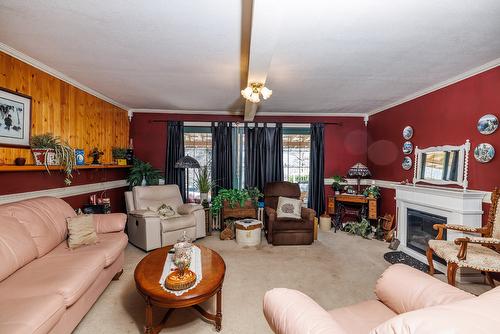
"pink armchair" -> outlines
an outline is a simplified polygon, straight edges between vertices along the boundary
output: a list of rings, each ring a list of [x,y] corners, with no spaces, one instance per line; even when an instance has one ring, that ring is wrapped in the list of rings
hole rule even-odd
[[[466,333],[495,333],[500,327],[500,319],[497,312],[500,307],[500,287],[476,297],[406,265],[397,264],[390,267],[382,274],[375,287],[375,294],[377,298],[349,306],[327,311],[307,296],[299,291],[282,288],[278,288],[268,291],[264,298],[264,314],[272,330],[278,334],[382,334],[389,334]]]

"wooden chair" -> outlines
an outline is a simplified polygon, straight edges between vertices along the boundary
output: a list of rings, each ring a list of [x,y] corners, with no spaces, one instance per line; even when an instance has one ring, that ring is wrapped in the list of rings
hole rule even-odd
[[[485,272],[486,278],[491,287],[496,287],[491,273],[500,272],[500,206],[499,204],[500,190],[496,187],[491,196],[491,203],[487,224],[480,228],[473,228],[461,225],[443,224],[436,224],[432,227],[439,232],[435,240],[430,240],[428,244],[428,248],[426,253],[429,265],[429,274],[434,275],[434,270],[432,257],[434,253],[439,257],[444,259],[447,263],[447,269],[448,283],[454,286],[455,282],[456,270],[460,267],[465,267],[474,269]],[[444,229],[454,230],[469,233],[477,233],[481,235],[477,237],[466,237],[458,238],[453,241],[442,240]]]

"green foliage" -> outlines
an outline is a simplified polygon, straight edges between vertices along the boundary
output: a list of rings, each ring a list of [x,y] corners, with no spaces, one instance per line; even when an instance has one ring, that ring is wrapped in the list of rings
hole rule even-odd
[[[147,162],[144,162],[134,157],[134,162],[132,168],[131,166],[127,180],[130,188],[132,188],[135,186],[141,185],[143,179],[147,180],[146,181],[146,185],[159,185],[159,178],[161,177],[161,173],[158,169],[153,168],[151,164]]]
[[[371,186],[366,188],[363,193],[364,196],[370,196],[370,195],[375,198],[381,197],[380,196],[380,189],[378,186],[372,185]]]
[[[242,208],[247,200],[252,200],[253,204],[257,207],[257,202],[259,198],[263,196],[257,188],[243,189],[244,190],[236,189],[229,189],[221,188],[218,193],[212,200],[211,212],[214,214],[218,214],[222,208],[226,200],[231,208],[235,208],[238,204]]]
[[[56,158],[59,162],[59,163],[63,168],[63,170],[66,175],[64,182],[66,186],[72,184],[72,172],[76,164],[76,160],[74,150],[67,142],[56,136],[50,133],[46,133],[44,134],[31,136],[30,145],[32,149],[50,149],[54,150]],[[48,173],[50,174],[50,172],[47,165],[48,161],[47,156],[45,156],[45,166]]]
[[[333,180],[332,187],[334,190],[335,191],[339,191],[341,190],[343,186],[342,183],[346,182],[346,179],[342,176],[338,175],[334,175],[332,178]]]
[[[206,166],[201,166],[197,172],[195,174],[195,184],[200,192],[201,193],[208,193],[215,186],[215,182],[211,181],[210,178],[210,168],[207,164]]]
[[[363,218],[360,222],[351,222],[349,223],[344,227],[344,231],[349,232],[347,233],[358,235],[364,238],[368,238],[368,237],[372,232],[372,228],[369,221],[367,219]]]
[[[126,158],[127,148],[116,147],[112,147],[112,155],[113,159],[124,159]]]

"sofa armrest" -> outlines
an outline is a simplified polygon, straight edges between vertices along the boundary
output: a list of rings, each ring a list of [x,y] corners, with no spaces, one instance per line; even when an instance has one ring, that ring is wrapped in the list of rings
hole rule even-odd
[[[182,215],[187,215],[192,213],[198,210],[202,210],[204,209],[202,205],[186,203],[181,205],[177,208],[177,212]]]
[[[308,222],[313,222],[315,217],[316,217],[316,213],[315,210],[308,208],[301,207],[301,215],[302,219]]]
[[[124,230],[126,221],[127,219],[127,215],[122,213],[113,213],[109,214],[93,214],[93,221],[96,229],[97,234],[102,233],[119,232]]]
[[[442,305],[474,297],[473,295],[443,282],[423,272],[403,264],[395,264],[386,269],[377,282],[375,289],[375,293],[381,302],[398,314],[438,305]]]
[[[298,291],[284,288],[275,288],[265,293],[263,307],[264,314],[267,321],[272,330],[277,334],[347,334],[329,314],[326,310],[325,310],[308,296]]]

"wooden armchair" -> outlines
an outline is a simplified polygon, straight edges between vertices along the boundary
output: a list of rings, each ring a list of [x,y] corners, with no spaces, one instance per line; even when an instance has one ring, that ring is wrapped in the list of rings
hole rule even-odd
[[[493,272],[500,272],[500,206],[499,204],[500,190],[496,187],[491,196],[491,203],[487,224],[480,228],[473,228],[461,225],[443,224],[436,224],[432,227],[439,232],[435,240],[430,240],[426,252],[429,265],[429,274],[434,275],[434,268],[432,258],[434,253],[439,257],[444,259],[447,263],[447,275],[449,284],[455,285],[456,270],[460,267],[465,267],[474,269],[485,272],[486,278],[489,284],[495,288],[495,284],[491,274]],[[468,237],[458,238],[453,241],[442,240],[444,229],[481,234],[477,237]]]

